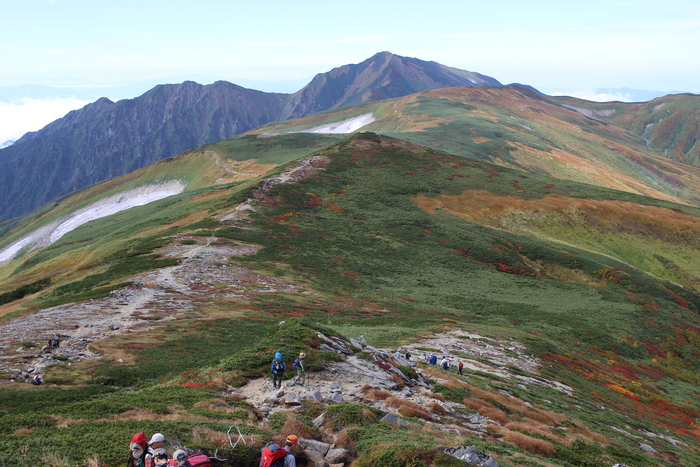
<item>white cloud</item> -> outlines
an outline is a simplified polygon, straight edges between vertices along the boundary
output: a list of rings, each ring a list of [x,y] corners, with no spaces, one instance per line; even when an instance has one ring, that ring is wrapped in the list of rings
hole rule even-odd
[[[559,92],[555,92],[550,95],[559,96],[567,96],[595,102],[611,102],[615,101],[626,102],[633,102],[633,96],[628,93],[603,93],[592,90],[577,90],[579,91]]]
[[[28,131],[37,131],[53,121],[66,115],[69,111],[79,109],[91,102],[74,98],[60,98],[40,99],[22,98],[8,102],[0,102],[0,143],[10,140],[17,140]]]

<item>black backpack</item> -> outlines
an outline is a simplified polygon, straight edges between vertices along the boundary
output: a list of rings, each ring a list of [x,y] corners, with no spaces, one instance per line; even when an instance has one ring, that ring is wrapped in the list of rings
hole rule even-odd
[[[284,370],[284,361],[281,359],[274,359],[273,369],[275,373],[282,373]]]

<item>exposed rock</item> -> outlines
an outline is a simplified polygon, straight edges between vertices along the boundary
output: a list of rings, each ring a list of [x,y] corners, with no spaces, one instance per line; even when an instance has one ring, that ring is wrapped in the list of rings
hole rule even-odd
[[[264,403],[270,406],[277,405],[279,401],[279,400],[276,396],[272,396],[272,395],[265,398]]]
[[[639,447],[648,452],[655,453],[659,452],[652,447],[652,446],[642,443],[640,443]]]
[[[383,416],[380,420],[380,422],[395,424],[399,424],[407,426],[410,426],[410,423],[400,419],[393,415],[394,414],[387,413],[387,414]]]
[[[352,452],[346,449],[339,448],[335,449],[330,449],[326,455],[326,461],[333,464],[340,463],[346,463],[352,456]]]
[[[498,463],[482,451],[477,450],[475,446],[459,446],[461,447],[448,448],[444,450],[445,453],[454,457],[481,467],[498,467]]]
[[[300,398],[298,393],[294,392],[290,392],[283,397],[282,400],[286,405],[300,405],[301,403]]]
[[[330,396],[330,401],[337,403],[340,403],[344,401],[343,397],[339,394],[339,393],[335,392]]]
[[[367,343],[363,335],[362,334],[358,340],[359,344],[360,344],[361,348],[365,348],[367,345]]]
[[[313,463],[325,462],[325,458],[323,454],[319,451],[313,449],[309,449],[305,451],[305,453],[308,459]]]
[[[325,413],[323,413],[317,417],[313,420],[313,426],[319,429],[325,424]]]
[[[330,448],[330,444],[310,439],[303,438],[299,438],[299,444],[306,449],[308,456],[308,451],[313,450],[321,453],[324,457],[328,452]]]

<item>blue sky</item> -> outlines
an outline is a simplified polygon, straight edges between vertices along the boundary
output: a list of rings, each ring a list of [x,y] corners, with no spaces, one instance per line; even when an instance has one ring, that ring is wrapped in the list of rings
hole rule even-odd
[[[215,77],[235,82],[243,80],[299,82],[298,89],[314,75],[348,63],[357,63],[382,50],[490,75],[505,84],[515,82],[529,84],[548,93],[558,89],[584,93],[601,87],[700,92],[700,2],[687,0],[671,1],[469,1],[294,1],[138,0],[0,0],[0,86],[32,84],[86,86],[120,84],[155,78]],[[280,82],[278,90],[288,92]],[[3,123],[0,118],[0,144]]]

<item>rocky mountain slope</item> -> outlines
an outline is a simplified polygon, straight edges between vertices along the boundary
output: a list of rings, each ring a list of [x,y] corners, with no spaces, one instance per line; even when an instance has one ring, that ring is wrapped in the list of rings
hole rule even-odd
[[[125,445],[136,431],[165,432],[170,448],[204,449],[222,465],[256,465],[263,442],[292,433],[304,438],[306,464],[381,465],[467,465],[445,453],[478,454],[473,459],[503,466],[694,465],[700,459],[697,397],[700,328],[697,261],[700,209],[676,202],[523,171],[449,153],[408,141],[367,132],[344,138],[315,134],[242,136],[193,150],[72,196],[9,237],[16,239],[78,208],[159,180],[177,180],[186,186],[182,193],[82,224],[48,247],[22,250],[0,267],[0,364],[0,453],[15,453],[18,465],[121,465]],[[309,375],[307,387],[292,386],[288,377],[283,394],[269,389],[269,366],[274,351],[282,351],[290,367],[294,356],[306,352]],[[465,376],[417,361],[425,353],[465,361]],[[65,339],[58,350],[41,349],[54,333]],[[39,372],[46,384],[37,388],[21,381]],[[410,349],[415,367],[393,353]]]
[[[496,79],[477,73],[453,68],[434,62],[429,62],[413,58],[403,57],[386,52],[381,52],[358,64],[346,65],[318,75],[305,87],[291,96],[282,111],[280,120],[303,117],[322,111],[357,105],[380,100],[408,95],[427,90],[450,87],[500,85]]]
[[[700,164],[700,96],[692,94],[677,94],[657,98],[648,102],[627,104],[618,102],[608,103],[595,103],[571,98],[557,97],[552,100],[589,116],[613,123],[629,130],[640,136],[648,146],[675,160],[696,166]]]
[[[232,137],[267,123],[293,117],[305,116],[315,112],[442,87],[499,84],[496,80],[479,74],[383,52],[355,65],[347,65],[316,76],[312,82],[293,95],[255,91],[222,81],[205,86],[190,82],[174,85],[161,85],[136,98],[112,102],[107,99],[101,99],[19,139],[11,146],[0,150],[0,191],[4,194],[0,212],[0,220],[12,218],[37,208],[60,196],[104,180],[128,173],[162,159],[201,145]]]

